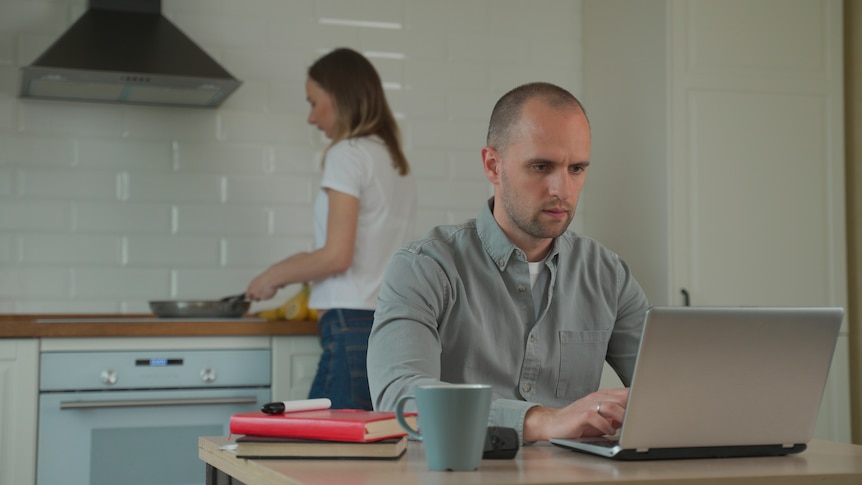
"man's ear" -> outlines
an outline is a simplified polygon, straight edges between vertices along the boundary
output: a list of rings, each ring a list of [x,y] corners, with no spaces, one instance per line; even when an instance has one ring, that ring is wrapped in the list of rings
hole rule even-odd
[[[499,180],[502,161],[498,152],[492,147],[487,146],[481,149],[483,168],[488,179],[492,184],[497,184]]]

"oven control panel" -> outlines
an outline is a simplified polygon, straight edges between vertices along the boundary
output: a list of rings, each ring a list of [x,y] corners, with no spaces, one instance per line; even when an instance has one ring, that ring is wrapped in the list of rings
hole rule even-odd
[[[101,389],[164,389],[206,387],[269,386],[271,382],[271,351],[267,349],[245,349],[241,350],[195,350],[96,352],[45,352],[41,353],[40,378],[40,391],[94,390]]]

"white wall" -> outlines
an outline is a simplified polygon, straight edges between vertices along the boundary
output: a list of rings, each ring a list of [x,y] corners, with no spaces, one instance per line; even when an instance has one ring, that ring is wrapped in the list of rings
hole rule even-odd
[[[326,141],[306,123],[307,107],[304,97],[305,70],[313,60],[333,47],[347,46],[366,53],[381,73],[392,106],[402,126],[407,153],[419,182],[419,229],[473,217],[491,192],[478,161],[491,108],[500,94],[523,82],[538,80],[556,82],[579,94],[581,87],[581,6],[579,1],[423,0],[163,0],[163,13],[245,84],[217,111],[25,100],[17,100],[18,70],[41,54],[86,8],[85,0],[0,0],[0,313],[147,312],[147,300],[171,298],[215,298],[242,291],[253,276],[273,262],[293,252],[311,248],[311,201],[317,189],[320,152]],[[336,25],[327,19],[383,22],[386,28]],[[573,227],[581,227],[582,213]]]

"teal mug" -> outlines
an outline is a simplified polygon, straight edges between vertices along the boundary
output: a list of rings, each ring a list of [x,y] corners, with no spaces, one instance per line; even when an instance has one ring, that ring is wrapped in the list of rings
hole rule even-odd
[[[477,469],[481,461],[490,410],[491,394],[491,386],[481,384],[436,384],[416,386],[413,395],[402,396],[396,403],[396,418],[404,430],[412,437],[423,442],[426,459],[431,470],[473,471]],[[410,400],[415,400],[418,413],[418,430],[411,428],[404,418],[404,406]]]

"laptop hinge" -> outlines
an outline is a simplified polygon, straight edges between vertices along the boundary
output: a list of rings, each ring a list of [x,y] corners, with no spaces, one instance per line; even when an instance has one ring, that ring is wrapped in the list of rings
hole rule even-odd
[[[795,444],[784,444],[783,443],[782,448],[791,448],[795,447]]]
[[[647,453],[649,450],[649,448],[637,448],[636,451],[638,453]]]

